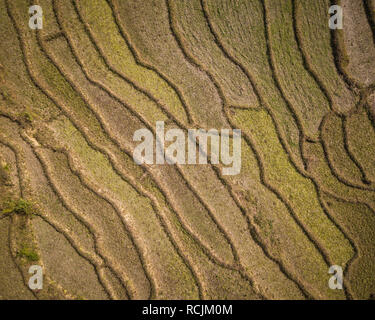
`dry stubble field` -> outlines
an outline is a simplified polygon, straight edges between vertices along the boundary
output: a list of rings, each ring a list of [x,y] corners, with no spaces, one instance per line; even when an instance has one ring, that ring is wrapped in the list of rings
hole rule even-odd
[[[0,299],[374,299],[375,293],[375,0],[67,0],[0,0],[0,242]],[[167,128],[242,129],[242,167],[239,175],[222,175],[222,164],[194,165],[136,165],[132,156],[135,146],[133,135],[137,129],[147,128],[155,132],[155,121],[164,121]],[[340,4],[344,11],[344,29],[335,31],[328,28],[328,7]],[[44,288],[33,292],[28,287],[30,265],[41,265],[44,272]],[[328,268],[333,265],[341,266],[344,271],[344,290],[330,290]],[[30,30],[28,7],[35,3],[43,7],[43,30]]]

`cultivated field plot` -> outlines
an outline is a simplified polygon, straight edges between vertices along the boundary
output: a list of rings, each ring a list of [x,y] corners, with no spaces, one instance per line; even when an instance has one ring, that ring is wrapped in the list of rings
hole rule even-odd
[[[0,0],[0,218],[0,299],[375,299],[375,0],[365,0]],[[235,129],[240,129],[240,172],[225,174],[228,163],[215,160],[215,148],[209,144],[207,164],[138,163],[133,156],[141,141],[134,139],[135,132],[143,128],[159,138],[156,124],[163,122],[165,132],[181,132],[187,136],[190,129],[225,131],[234,157]],[[329,7],[339,5],[343,10],[343,29],[329,29]],[[30,288],[29,267],[41,266],[44,288]],[[344,285],[332,288],[330,266],[342,267]],[[34,11],[28,12],[31,5],[42,7],[42,29],[30,23]],[[159,149],[150,150],[152,158],[172,144],[172,139]]]

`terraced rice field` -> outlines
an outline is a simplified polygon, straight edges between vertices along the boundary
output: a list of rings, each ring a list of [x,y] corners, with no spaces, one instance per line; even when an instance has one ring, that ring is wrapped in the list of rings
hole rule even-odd
[[[0,299],[375,299],[375,1],[371,0],[153,0],[0,0],[0,245]],[[146,128],[155,133],[156,121],[165,121],[165,129],[241,129],[241,173],[234,175],[223,175],[223,164],[187,165],[136,164],[132,156],[137,144],[132,138],[136,130]],[[335,4],[342,6],[344,14],[343,30],[330,30],[328,8]],[[31,290],[28,285],[30,265],[40,265],[43,269],[43,290]],[[34,30],[29,27],[29,6],[37,4],[43,8],[43,28]],[[328,286],[331,265],[342,266],[344,278],[343,288],[334,290]]]

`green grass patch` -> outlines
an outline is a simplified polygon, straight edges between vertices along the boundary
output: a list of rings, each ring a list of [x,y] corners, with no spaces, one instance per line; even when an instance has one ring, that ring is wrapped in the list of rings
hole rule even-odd
[[[34,211],[32,203],[27,200],[21,198],[17,200],[9,200],[5,202],[3,210],[1,212],[2,214],[6,214],[15,213],[23,215],[30,216],[34,213]]]
[[[17,252],[18,256],[25,258],[29,261],[34,262],[39,260],[39,256],[37,252],[32,248],[29,247],[25,245],[24,244],[18,253]]]
[[[0,183],[3,184],[7,183],[9,180],[9,176],[10,166],[6,163],[2,163],[0,167]]]
[[[264,111],[247,111],[237,111],[237,115],[235,119],[236,124],[252,137],[261,152],[260,156],[262,160],[264,167],[265,180],[278,191],[283,198],[289,203],[298,219],[302,222],[305,227],[317,240],[321,246],[325,248],[331,258],[335,261],[340,261],[343,265],[349,260],[353,253],[350,245],[341,232],[335,227],[322,210],[317,193],[312,182],[298,173],[290,162],[286,153],[283,149],[270,116]]]

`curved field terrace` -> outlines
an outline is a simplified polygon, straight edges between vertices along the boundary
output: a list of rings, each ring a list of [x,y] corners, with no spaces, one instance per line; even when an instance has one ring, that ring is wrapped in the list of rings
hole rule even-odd
[[[0,230],[0,299],[245,299],[375,299],[375,0],[69,0],[0,0]]]

